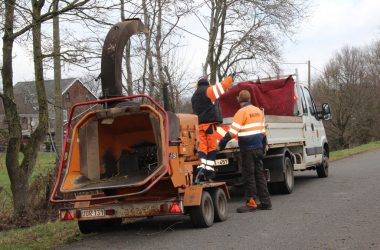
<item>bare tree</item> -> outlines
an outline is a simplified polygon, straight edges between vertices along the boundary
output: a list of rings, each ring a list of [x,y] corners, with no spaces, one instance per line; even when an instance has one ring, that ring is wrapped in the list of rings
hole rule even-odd
[[[6,154],[6,165],[11,184],[11,188],[13,196],[14,214],[15,218],[24,223],[28,209],[28,197],[29,179],[34,168],[39,147],[45,136],[48,124],[48,117],[47,100],[44,86],[43,69],[43,56],[41,47],[41,24],[51,19],[55,16],[81,8],[87,4],[90,0],[84,0],[66,1],[62,2],[63,6],[57,10],[53,12],[52,3],[46,7],[46,11],[42,11],[45,6],[45,1],[41,0],[25,1],[5,0],[5,4],[4,21],[2,29],[4,30],[3,41],[3,66],[2,75],[4,92],[1,96],[5,111],[5,115],[8,126],[9,133],[8,138],[8,146]],[[36,129],[31,135],[30,139],[26,142],[22,140],[22,131],[13,91],[13,73],[12,58],[13,46],[16,39],[32,31],[34,67],[38,103],[39,123]],[[20,154],[23,158],[19,163]]]
[[[56,162],[56,166],[59,167],[59,156],[62,150],[63,136],[63,129],[62,125],[63,123],[62,100],[61,77],[61,71],[60,48],[60,37],[59,20],[59,16],[57,15],[53,17],[53,51],[54,57],[53,55],[54,65],[54,76],[55,96],[54,101],[55,117],[54,124],[55,130],[54,128],[55,134],[54,139],[55,149],[57,153]],[[58,8],[59,0],[53,0],[53,12],[57,12]]]
[[[179,57],[173,57],[176,53],[177,49],[180,45],[178,37],[179,32],[178,25],[180,19],[191,12],[192,6],[189,1],[155,0],[141,0],[141,6],[129,1],[128,6],[135,9],[136,15],[142,15],[145,24],[148,28],[149,32],[139,37],[138,41],[132,41],[136,47],[132,46],[131,51],[130,58],[134,60],[132,68],[134,79],[133,81],[136,93],[146,93],[162,103],[162,91],[163,83],[168,83],[170,92],[170,102],[174,108],[176,102],[175,99],[176,93],[175,89],[184,83],[179,81],[185,70],[183,66],[179,72],[177,66],[177,71],[171,69],[171,65],[176,65],[172,60],[182,61]],[[179,99],[179,92],[177,92],[177,99]]]
[[[324,73],[318,80],[313,89],[314,96],[318,102],[328,101],[332,108],[333,117],[332,121],[326,123],[327,134],[333,149],[346,148],[368,142],[375,139],[380,139],[377,126],[380,120],[378,110],[380,103],[378,96],[380,78],[376,72],[379,68],[379,56],[378,45],[374,45],[367,48],[345,47],[331,59],[324,69]]]
[[[157,9],[158,7],[157,14],[156,30],[155,43],[155,48],[157,67],[158,77],[160,85],[159,86],[159,90],[160,95],[158,95],[162,97],[164,96],[162,92],[163,86],[163,84],[167,82],[165,78],[163,62],[162,55],[161,42],[162,44],[162,15],[164,4],[164,0],[157,0]]]
[[[129,40],[126,45],[125,52],[125,60],[127,75],[126,79],[127,83],[127,91],[128,95],[132,95],[133,93],[133,81],[132,76],[131,57],[131,41]],[[125,2],[124,0],[120,0],[121,6],[120,8],[121,12],[121,20],[124,21],[125,19]]]
[[[151,45],[153,26],[154,28],[156,17],[156,12],[155,7],[151,9],[153,9],[153,13],[149,13],[147,4],[147,0],[142,0],[142,5],[144,16],[144,21],[145,25],[149,28],[149,32],[145,34],[145,52],[144,69],[142,77],[143,87],[142,91],[145,93],[145,89],[147,85],[146,81],[146,77],[145,77],[147,69],[148,69],[148,78],[149,90],[148,92],[150,96],[153,96],[154,92],[155,83],[154,76],[154,68],[152,52]]]
[[[193,10],[193,5],[188,1],[158,0],[156,3],[157,12],[156,17],[155,26],[153,26],[155,50],[154,49],[157,68],[158,84],[156,93],[159,93],[158,98],[163,103],[162,99],[163,95],[162,90],[165,83],[169,85],[169,101],[171,108],[173,111],[177,110],[177,106],[180,94],[181,94],[182,90],[186,88],[183,82],[181,82],[185,70],[178,67],[174,70],[177,61],[181,60],[176,56],[175,52],[178,47],[180,47],[180,42],[175,40],[178,30],[177,30],[179,22],[182,18],[190,14]],[[165,18],[171,17],[170,21]]]
[[[272,1],[254,1],[213,0],[209,1],[204,1],[204,6],[210,11],[208,15],[195,14],[198,19],[208,33],[209,38],[207,55],[203,68],[205,76],[209,72],[211,84],[219,80],[231,70],[246,73],[253,72],[258,63],[263,63],[277,69],[277,62],[280,57],[280,42],[283,37],[292,34],[297,23],[304,18],[308,6],[307,1],[292,0]]]

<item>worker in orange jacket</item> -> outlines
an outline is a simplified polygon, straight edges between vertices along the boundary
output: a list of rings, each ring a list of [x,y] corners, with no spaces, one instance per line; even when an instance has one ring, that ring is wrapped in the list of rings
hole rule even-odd
[[[272,208],[271,200],[269,195],[266,178],[265,178],[262,158],[263,160],[266,141],[266,134],[264,116],[263,112],[258,108],[251,104],[250,95],[249,91],[243,90],[239,94],[238,101],[241,107],[235,115],[229,130],[219,143],[219,149],[223,150],[229,140],[237,136],[242,160],[242,175],[245,191],[245,198],[246,202],[244,206],[237,208],[237,212],[241,213],[246,212],[253,211],[258,208],[267,210]],[[257,206],[257,195],[261,203]]]
[[[191,99],[193,112],[198,116],[199,130],[199,137],[200,139],[198,148],[198,152],[201,162],[193,174],[194,178],[202,174],[203,180],[208,180],[214,176],[214,168],[216,156],[217,143],[216,124],[223,122],[219,105],[217,101],[219,97],[223,95],[232,84],[233,80],[234,74],[228,76],[221,82],[211,86],[206,78],[201,78],[197,83],[197,88]]]

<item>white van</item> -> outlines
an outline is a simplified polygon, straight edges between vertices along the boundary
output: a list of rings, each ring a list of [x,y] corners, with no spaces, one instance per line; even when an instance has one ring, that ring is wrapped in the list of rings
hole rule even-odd
[[[271,193],[291,193],[294,187],[294,176],[293,171],[316,170],[318,177],[322,178],[328,176],[328,169],[329,147],[322,121],[331,119],[330,106],[326,103],[322,104],[321,110],[318,110],[315,104],[308,88],[300,84],[294,83],[294,90],[295,95],[294,104],[294,111],[292,116],[272,115],[266,114],[264,109],[267,139],[266,153],[263,161],[266,171],[269,189]],[[218,153],[215,170],[216,174],[215,180],[221,181],[225,181],[230,185],[241,186],[241,169],[239,148],[237,140],[231,140],[223,151]],[[232,122],[233,117],[225,117],[222,124],[218,127],[219,137],[223,137]],[[271,81],[265,81],[260,84],[267,84]],[[238,88],[239,85],[230,88]]]

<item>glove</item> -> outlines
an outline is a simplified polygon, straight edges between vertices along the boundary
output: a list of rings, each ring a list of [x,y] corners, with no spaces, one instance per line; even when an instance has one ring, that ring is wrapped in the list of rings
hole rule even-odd
[[[221,140],[218,145],[218,151],[223,150],[225,149],[226,145],[232,138],[230,134],[230,133],[227,132],[223,138]]]
[[[227,142],[223,141],[220,141],[217,148],[218,151],[224,150],[226,146]]]
[[[234,78],[236,74],[236,72],[232,72],[234,73],[231,73],[227,76],[231,76],[234,80]]]

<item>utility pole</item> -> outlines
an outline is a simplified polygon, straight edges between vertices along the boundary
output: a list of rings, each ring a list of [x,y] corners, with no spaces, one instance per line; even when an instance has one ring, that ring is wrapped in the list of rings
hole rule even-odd
[[[307,61],[308,69],[308,85],[309,91],[311,88],[311,74],[310,69],[311,65],[310,64],[310,60]]]

